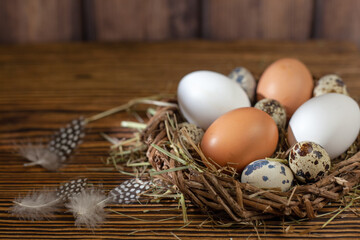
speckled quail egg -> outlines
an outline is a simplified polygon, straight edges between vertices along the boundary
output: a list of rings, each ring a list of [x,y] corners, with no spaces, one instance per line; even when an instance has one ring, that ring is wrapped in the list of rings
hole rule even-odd
[[[204,134],[204,130],[198,127],[194,124],[193,124],[185,122],[184,123],[180,123],[178,127],[179,127],[180,133],[179,133],[183,143],[184,143],[185,147],[190,148],[192,148],[192,146],[189,141],[184,132],[184,131],[187,132],[192,141],[193,141],[195,145],[198,145],[201,141]]]
[[[266,189],[271,188],[280,188],[282,192],[289,190],[293,182],[294,177],[292,172],[289,167],[282,163],[276,161],[272,161],[261,159],[253,162],[248,165],[243,171],[241,177],[241,183],[248,183],[257,187]]]
[[[254,100],[256,84],[255,78],[253,76],[250,71],[243,67],[237,67],[230,73],[228,77],[233,80],[235,81],[244,89],[248,96],[251,102],[255,101]]]
[[[322,77],[318,80],[317,84],[314,89],[313,94],[315,97],[318,96],[328,93],[338,93],[346,95],[349,95],[345,84],[341,78],[338,75],[334,74],[330,74]]]
[[[263,99],[256,103],[254,107],[259,109],[267,113],[272,117],[276,124],[279,129],[284,128],[285,128],[287,118],[285,109],[278,101],[271,99]]]
[[[289,156],[289,165],[295,176],[298,181],[305,183],[312,183],[320,180],[331,167],[331,162],[330,158],[328,154],[323,147],[316,143],[312,142],[303,141],[295,144],[291,149]]]

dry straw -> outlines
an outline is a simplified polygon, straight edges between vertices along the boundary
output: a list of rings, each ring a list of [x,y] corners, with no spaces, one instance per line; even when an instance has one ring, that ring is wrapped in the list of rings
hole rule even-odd
[[[287,192],[282,192],[277,189],[261,189],[246,183],[238,182],[238,173],[230,166],[220,168],[202,154],[201,149],[194,143],[186,132],[179,130],[178,124],[183,121],[177,106],[158,107],[155,114],[149,121],[146,127],[141,133],[141,143],[147,144],[146,155],[155,172],[150,175],[163,179],[176,186],[177,190],[204,212],[208,214],[214,219],[224,221],[230,220],[237,223],[248,222],[282,216],[296,217],[298,219],[311,219],[316,217],[318,211],[330,202],[334,202],[342,200],[344,196],[348,196],[353,189],[357,188],[360,182],[360,165],[359,138],[354,144],[342,157],[342,158],[323,179],[313,184],[301,185],[296,185]],[[286,155],[287,145],[283,134],[276,153],[272,157],[283,162]],[[184,136],[191,144],[188,148],[183,142]],[[359,199],[358,194],[350,202],[352,204]],[[203,162],[207,162],[208,168],[204,166]],[[169,102],[176,103],[175,99]],[[343,205],[348,206],[349,202]]]

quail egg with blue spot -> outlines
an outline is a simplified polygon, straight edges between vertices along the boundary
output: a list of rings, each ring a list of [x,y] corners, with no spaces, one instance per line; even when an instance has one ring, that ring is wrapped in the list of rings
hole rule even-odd
[[[241,183],[248,183],[259,188],[267,189],[276,188],[280,189],[284,192],[289,190],[291,188],[294,178],[293,174],[289,167],[284,164],[280,162],[262,159],[253,162],[248,165],[243,171],[241,177]]]
[[[329,74],[322,77],[318,80],[317,84],[314,89],[313,94],[315,97],[318,96],[328,93],[337,93],[347,95],[349,95],[345,84],[341,78],[338,75],[334,74]]]
[[[256,86],[256,82],[254,77],[253,76],[250,71],[243,67],[237,67],[230,73],[228,77],[239,84],[245,91],[249,98],[252,103],[254,100]]]

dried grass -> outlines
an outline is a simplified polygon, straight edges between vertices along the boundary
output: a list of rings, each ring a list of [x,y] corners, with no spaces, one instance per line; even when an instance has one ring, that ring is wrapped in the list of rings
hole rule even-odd
[[[348,210],[358,213],[354,206],[359,202],[360,162],[360,157],[355,155],[360,149],[360,135],[348,150],[334,162],[342,162],[332,168],[332,173],[315,184],[309,185],[297,185],[288,192],[284,193],[274,190],[262,190],[248,184],[242,184],[236,180],[239,176],[235,169],[230,164],[224,167],[220,167],[210,159],[206,158],[197,144],[193,142],[188,132],[183,129],[180,131],[178,124],[183,121],[177,107],[173,105],[177,101],[170,101],[170,105],[147,111],[151,117],[145,128],[141,125],[134,125],[137,130],[141,126],[142,133],[136,132],[134,137],[129,139],[117,140],[107,137],[112,144],[110,155],[107,160],[107,164],[113,164],[119,172],[137,177],[145,177],[161,180],[161,184],[154,187],[143,196],[151,197],[151,201],[159,201],[166,198],[176,199],[181,207],[184,223],[188,224],[185,199],[189,199],[208,215],[211,223],[223,227],[230,227],[234,225],[252,225],[256,227],[262,220],[278,216],[288,219],[295,219],[290,222],[283,222],[285,231],[291,231],[292,226],[306,220],[316,217],[333,216],[321,227],[325,227],[342,212]],[[289,146],[286,139],[286,132],[282,129],[276,152],[268,159],[286,163],[289,150]],[[329,202],[339,203],[343,206],[335,211],[323,214],[316,213]],[[132,168],[133,172],[124,171],[124,164]],[[190,147],[185,147],[184,138],[190,143]]]

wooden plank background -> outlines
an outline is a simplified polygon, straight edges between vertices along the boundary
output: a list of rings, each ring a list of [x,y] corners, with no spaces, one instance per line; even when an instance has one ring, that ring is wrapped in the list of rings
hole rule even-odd
[[[189,225],[184,226],[176,201],[166,201],[141,205],[137,203],[126,205],[109,205],[112,210],[148,221],[139,221],[109,211],[105,224],[93,231],[86,229],[76,229],[72,215],[63,208],[49,221],[24,221],[12,216],[8,212],[15,197],[23,196],[33,189],[39,190],[44,187],[55,188],[61,182],[80,177],[87,177],[93,184],[102,184],[105,190],[109,191],[125,180],[132,177],[120,173],[108,165],[104,165],[101,160],[107,158],[110,145],[99,133],[103,132],[113,137],[120,137],[130,136],[128,129],[120,127],[120,121],[125,120],[137,121],[130,114],[122,112],[89,124],[84,141],[73,156],[59,172],[49,172],[37,166],[25,168],[23,165],[26,161],[15,152],[13,143],[46,141],[48,137],[69,121],[80,116],[89,117],[102,111],[125,103],[134,98],[164,93],[174,93],[181,78],[187,73],[200,69],[208,69],[227,74],[236,66],[246,66],[257,78],[272,61],[284,57],[295,57],[301,59],[316,77],[331,73],[339,74],[347,84],[350,94],[359,100],[360,94],[360,53],[353,44],[320,41],[299,43],[279,41],[247,41],[225,43],[209,41],[174,41],[157,43],[79,43],[0,46],[0,239],[15,239],[19,240],[34,239],[54,240],[59,239],[128,239],[177,240],[239,239],[259,240],[257,234],[252,226],[221,227],[205,221],[208,217],[192,204],[188,204]],[[258,227],[260,239],[294,239],[298,240],[313,239],[360,239],[360,218],[353,212],[360,209],[358,204],[341,213],[325,228],[320,228],[333,214],[308,221],[285,223],[280,219],[273,219]],[[325,207],[319,214],[336,210],[340,204],[334,203]],[[177,218],[165,221],[158,221],[171,217]]]
[[[47,42],[70,41],[150,41],[174,39],[202,38],[216,40],[259,39],[286,40],[295,40],[300,41],[315,38],[352,41],[360,47],[360,0],[225,0],[105,0],[5,0],[0,0],[0,43]]]
[[[0,0],[0,42],[14,42],[18,43],[31,42],[66,41],[78,40],[82,39],[82,24],[80,12],[81,12],[81,0],[31,0],[27,1],[19,0]]]

